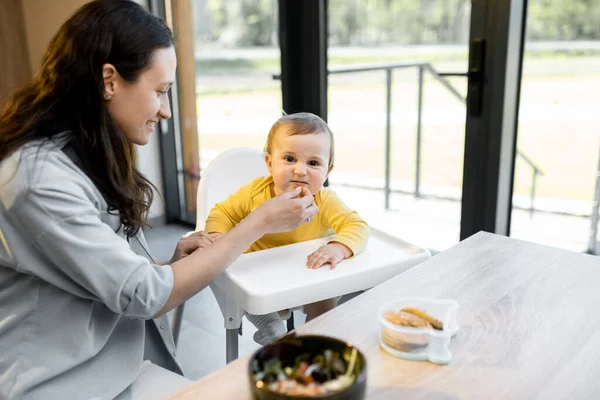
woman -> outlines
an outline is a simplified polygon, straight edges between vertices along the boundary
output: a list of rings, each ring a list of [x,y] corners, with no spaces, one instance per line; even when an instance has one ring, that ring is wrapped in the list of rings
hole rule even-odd
[[[159,119],[171,117],[167,92],[175,77],[176,59],[170,28],[135,3],[127,0],[99,0],[86,4],[61,27],[46,51],[41,69],[32,82],[12,96],[0,113],[0,398],[131,398],[131,387],[145,359],[177,373],[181,371],[165,314],[207,286],[250,245],[266,233],[293,230],[318,212],[310,196],[304,196],[298,191],[274,198],[253,212],[232,231],[215,242],[203,233],[179,241],[172,259],[162,265],[153,263],[141,230],[152,199],[152,185],[135,167],[135,145],[146,145]]]

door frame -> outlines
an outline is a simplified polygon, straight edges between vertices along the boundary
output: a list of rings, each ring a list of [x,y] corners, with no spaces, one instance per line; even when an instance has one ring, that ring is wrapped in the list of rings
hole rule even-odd
[[[484,78],[480,116],[473,116],[467,111],[465,139],[460,238],[462,240],[482,230],[505,235],[510,234],[510,228],[517,136],[517,129],[527,9],[527,0],[472,0],[470,41],[481,37],[486,43]]]

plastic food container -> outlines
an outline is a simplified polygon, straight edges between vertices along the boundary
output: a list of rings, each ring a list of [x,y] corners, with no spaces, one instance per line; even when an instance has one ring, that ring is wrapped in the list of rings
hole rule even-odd
[[[457,319],[458,303],[450,299],[440,299],[416,297],[404,297],[383,305],[380,309],[378,315],[380,326],[379,338],[381,346],[385,351],[394,356],[410,360],[427,360],[436,364],[446,364],[450,362],[452,357],[449,347],[451,339],[459,330]],[[442,330],[437,330],[433,328],[419,328],[397,325],[387,320],[384,316],[387,312],[397,312],[406,307],[419,308],[444,324]]]

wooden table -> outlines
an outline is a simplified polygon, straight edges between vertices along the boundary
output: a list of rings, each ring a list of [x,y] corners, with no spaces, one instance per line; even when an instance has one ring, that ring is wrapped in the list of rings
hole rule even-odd
[[[323,334],[338,337],[356,344],[366,355],[368,360],[367,399],[600,399],[600,258],[530,243],[486,233],[480,233],[297,329],[300,334]],[[404,295],[430,296],[455,299],[460,303],[459,316],[460,331],[450,345],[454,358],[448,366],[440,366],[427,362],[408,361],[392,357],[383,351],[378,344],[378,324],[376,313],[381,304]],[[174,400],[202,399],[250,399],[247,384],[248,355],[193,384],[169,398]]]

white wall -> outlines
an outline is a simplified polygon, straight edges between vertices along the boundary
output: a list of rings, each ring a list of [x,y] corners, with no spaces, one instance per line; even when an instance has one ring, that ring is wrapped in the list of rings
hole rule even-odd
[[[155,132],[151,137],[150,142],[145,146],[138,146],[138,167],[143,174],[157,187],[158,191],[151,206],[149,214],[149,218],[154,218],[163,217],[165,214],[165,206],[161,197],[164,192],[164,187],[162,179],[162,166],[160,160],[160,152],[159,133]],[[148,7],[148,0],[134,0],[138,3],[145,7]]]
[[[40,66],[45,49],[51,39],[65,20],[88,0],[21,0],[27,41],[27,45],[32,74],[36,73]],[[158,133],[151,137],[149,144],[138,148],[138,166],[140,170],[157,188],[160,194],[163,194],[162,169],[160,162],[160,151]],[[150,218],[164,217],[164,204],[160,196],[156,195],[150,210]],[[134,0],[147,8],[148,0]]]
[[[61,24],[76,10],[89,1],[86,0],[21,0],[23,14],[32,75],[36,73],[40,66],[45,49],[51,39],[58,30]]]
[[[165,213],[165,206],[161,197],[164,192],[164,187],[162,179],[162,167],[160,161],[160,146],[158,132],[154,132],[148,144],[144,146],[138,146],[138,168],[156,187],[159,193],[155,193],[155,197],[150,209],[149,218],[154,218],[163,217]]]

